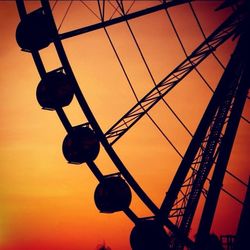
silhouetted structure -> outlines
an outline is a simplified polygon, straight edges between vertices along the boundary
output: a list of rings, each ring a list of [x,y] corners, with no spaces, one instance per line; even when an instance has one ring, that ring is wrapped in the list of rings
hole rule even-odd
[[[68,162],[73,163],[79,164],[94,160],[97,156],[99,152],[100,148],[100,144],[98,139],[92,129],[87,126],[83,126],[79,125],[81,126],[76,126],[71,129],[71,130],[66,136],[63,142],[62,150],[65,157],[68,161]]]
[[[123,211],[136,224],[131,233],[131,245],[134,250],[166,250],[169,246],[169,238],[163,227],[167,226],[174,238],[174,249],[183,249],[184,245],[193,247],[195,243],[188,238],[191,224],[206,180],[210,171],[214,169],[197,235],[196,246],[198,250],[221,249],[218,239],[215,235],[210,235],[210,229],[231,150],[249,87],[249,54],[249,1],[225,0],[217,9],[221,9],[238,3],[231,15],[202,42],[191,54],[187,55],[185,59],[157,84],[129,110],[104,134],[83,95],[72,70],[61,40],[102,28],[108,36],[106,27],[122,22],[126,23],[131,34],[134,35],[128,21],[132,19],[162,10],[167,12],[168,8],[191,2],[187,0],[162,1],[157,5],[130,13],[122,1],[114,1],[118,5],[114,11],[122,15],[106,19],[106,1],[97,1],[100,22],[74,30],[59,34],[48,0],[41,0],[41,8],[27,13],[25,0],[16,0],[19,14],[21,19],[16,31],[16,40],[22,50],[31,53],[35,63],[41,79],[37,89],[37,100],[43,108],[55,110],[67,133],[63,143],[63,153],[68,162],[77,164],[86,163],[99,181],[95,194],[95,201],[98,208],[101,212],[110,212]],[[235,51],[230,60],[192,139],[163,202],[160,209],[153,202],[134,179],[121,160],[114,149],[113,144],[144,116],[168,93],[222,44],[230,37],[240,37]],[[87,122],[83,125],[72,126],[63,108],[70,104],[74,94]],[[104,176],[94,162],[98,155],[100,148],[100,142],[119,172]],[[45,48],[52,42],[60,61],[59,66],[51,72],[47,72],[39,51]],[[131,193],[129,185],[153,215],[151,220],[138,218],[129,207],[131,199]],[[243,222],[239,225],[238,240],[239,247],[247,238],[243,231],[246,226]],[[176,223],[171,222],[171,218],[176,218]]]
[[[16,34],[16,39],[19,46],[23,49],[28,51],[35,50],[39,50],[47,47],[52,41],[52,37],[51,32],[50,25],[49,21],[42,8],[40,8],[24,16],[21,21],[17,27]]]
[[[210,234],[204,241],[202,245],[202,248],[199,249],[206,250],[224,250],[224,248],[223,248],[221,243],[218,237],[214,234]]]
[[[61,69],[57,69],[48,73],[47,73],[46,77],[39,82],[36,93],[37,99],[40,105],[45,109],[51,109],[53,110],[67,106],[71,103],[74,94],[72,86],[67,76],[63,73]]]
[[[237,46],[211,99],[185,154],[161,207],[162,213],[166,214],[170,217],[177,217],[179,229],[188,236],[190,228],[198,203],[200,197],[202,193],[204,184],[212,167],[214,167],[213,175],[207,195],[196,238],[197,249],[203,249],[205,243],[210,239],[212,245],[216,244],[214,236],[209,236],[210,231],[219,195],[223,181],[234,140],[247,96],[249,85],[250,54],[249,45],[249,28],[249,15],[242,15],[242,20],[240,32],[240,38]],[[183,249],[183,242],[177,243],[175,248],[179,249]],[[244,13],[243,8],[247,10],[247,3],[238,8]]]
[[[109,213],[120,211],[128,209],[131,202],[132,196],[131,191],[127,183],[119,176],[105,176],[105,177],[98,185],[95,191],[94,196],[95,203],[100,212]]]
[[[242,211],[237,231],[234,247],[234,250],[244,250],[250,247],[250,180],[249,178],[248,187],[246,194]]]
[[[235,235],[221,235],[220,238],[221,243],[223,248],[225,249],[223,250],[233,250],[234,248],[235,239]]]
[[[130,243],[133,250],[168,250],[169,248],[169,238],[166,233],[162,225],[158,222],[154,220],[150,220],[146,219],[147,220],[142,220],[136,224],[131,233],[130,238]]]

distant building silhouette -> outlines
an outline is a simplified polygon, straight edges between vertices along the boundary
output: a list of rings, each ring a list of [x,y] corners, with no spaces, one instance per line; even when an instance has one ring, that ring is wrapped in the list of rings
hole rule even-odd
[[[212,234],[210,234],[204,242],[204,243],[202,247],[203,250],[224,250],[223,246],[222,246],[221,242],[217,236],[218,235]]]
[[[234,235],[221,235],[220,238],[221,243],[224,249],[225,250],[235,250],[234,248],[235,240],[236,236]]]

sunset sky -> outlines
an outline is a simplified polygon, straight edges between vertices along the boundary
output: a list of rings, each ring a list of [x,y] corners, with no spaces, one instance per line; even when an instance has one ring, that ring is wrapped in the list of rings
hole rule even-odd
[[[86,165],[71,165],[64,159],[61,148],[66,132],[55,112],[42,110],[36,99],[36,88],[40,79],[31,55],[20,50],[15,39],[15,32],[20,19],[14,1],[0,1],[0,29],[1,33],[0,62],[0,112],[1,116],[0,139],[0,250],[94,250],[100,244],[105,243],[113,250],[130,250],[129,237],[133,224],[122,212],[110,214],[100,213],[94,204],[94,192],[98,182]],[[136,103],[135,99],[106,36],[104,30],[99,30],[64,40],[63,44],[79,85],[104,133]],[[121,138],[115,143],[114,148],[130,172],[158,207],[160,205],[182,159],[155,128],[148,118],[144,117]],[[185,56],[178,42],[165,12],[159,12],[129,21],[151,70],[156,82],[162,79],[184,60]],[[212,93],[194,71],[168,94],[165,99],[180,117],[193,134],[211,97]],[[135,90],[140,99],[154,86],[144,65],[126,24],[122,23],[112,26],[108,30]],[[204,40],[187,3],[186,5],[168,9],[186,49],[189,54]],[[161,101],[149,112],[183,156],[191,138]],[[250,173],[248,160],[250,132],[246,121],[241,120],[228,167],[231,172],[247,183]],[[219,235],[235,233],[241,209],[241,205],[222,192],[211,231]],[[192,5],[196,11],[207,36],[231,13],[231,9],[214,12],[217,2],[198,1]],[[80,1],[74,1],[60,29],[60,33],[98,22],[94,14]],[[223,71],[214,58],[210,56],[198,68],[214,89]],[[47,71],[57,68],[60,64],[52,44],[40,52]],[[75,99],[65,110],[72,124],[76,125],[87,122]],[[246,189],[227,174],[223,187],[243,201]],[[118,172],[102,148],[96,162],[103,174]],[[236,43],[230,40],[217,50],[216,54],[225,66]],[[152,215],[133,193],[131,208],[140,217]],[[60,0],[53,11],[58,27],[70,2]],[[130,10],[131,12],[158,4],[159,1],[143,1],[137,0]],[[242,116],[250,120],[250,107],[248,99]],[[35,0],[26,2],[29,11],[36,9],[39,5]],[[96,14],[97,10],[95,1],[84,1]],[[194,237],[197,227],[197,219],[195,219],[189,236]],[[112,15],[114,8],[108,4],[107,15]]]

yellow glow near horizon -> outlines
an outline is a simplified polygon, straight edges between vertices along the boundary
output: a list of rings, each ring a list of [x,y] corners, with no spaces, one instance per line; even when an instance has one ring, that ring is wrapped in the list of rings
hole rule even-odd
[[[85,164],[81,166],[69,165],[62,155],[61,145],[66,133],[55,113],[42,110],[36,100],[35,91],[40,79],[30,54],[21,52],[15,40],[15,33],[19,18],[14,1],[0,1],[1,32],[0,89],[1,107],[0,145],[1,167],[0,198],[1,202],[0,219],[0,250],[90,250],[104,242],[113,249],[130,250],[129,237],[133,224],[123,213],[101,214],[95,206],[93,196],[97,181]],[[137,102],[134,98],[103,30],[98,30],[81,36],[63,41],[64,47],[80,86],[88,102],[104,132]],[[163,138],[148,119],[144,118],[113,146],[134,177],[155,203],[159,206],[173,178],[181,159],[167,142]],[[129,21],[133,29],[154,75],[156,82],[160,80],[185,58],[164,11]],[[187,78],[168,95],[166,99],[193,133],[212,94],[193,71]],[[154,86],[147,73],[125,23],[107,28],[140,98]],[[249,124],[241,120],[228,169],[247,182],[249,174],[248,158],[249,138]],[[163,104],[159,103],[150,113],[177,147],[183,155],[191,138],[173,117]],[[235,234],[241,206],[222,193],[212,231],[218,234]],[[169,11],[175,22],[189,53],[203,40],[188,7],[175,7]],[[61,30],[63,32],[82,25],[97,22],[96,17],[78,2],[74,2]],[[214,4],[210,3],[206,7],[198,2],[194,5],[207,35],[228,15],[228,9],[217,14],[212,11]],[[223,72],[213,58],[209,58],[198,67],[209,81],[214,88]],[[53,44],[40,52],[48,71],[60,66]],[[65,110],[73,125],[87,122],[75,99]],[[96,163],[105,174],[118,171],[102,149]],[[228,176],[223,185],[243,200],[245,190]],[[235,44],[230,41],[216,52],[225,65]],[[134,194],[131,207],[139,216],[146,216],[150,213]],[[54,14],[59,24],[68,2],[59,2],[55,9]],[[37,8],[38,2],[27,3],[30,10]],[[249,120],[249,100],[243,113]],[[195,219],[191,234],[193,238],[197,225]],[[140,4],[147,5],[156,3],[143,1]]]

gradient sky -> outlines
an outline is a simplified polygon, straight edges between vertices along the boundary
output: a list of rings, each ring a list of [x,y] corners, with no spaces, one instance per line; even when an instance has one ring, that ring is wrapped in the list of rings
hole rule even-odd
[[[90,250],[104,242],[114,250],[129,250],[129,234],[134,224],[122,213],[101,214],[95,206],[93,196],[97,181],[86,165],[78,166],[68,164],[62,154],[61,145],[66,133],[55,112],[42,110],[36,100],[35,93],[37,85],[40,79],[30,54],[22,52],[15,41],[15,32],[19,19],[14,1],[0,1],[0,29],[1,33],[0,62],[0,112],[1,116],[0,137],[0,163],[1,167],[0,178],[0,250]],[[117,61],[103,30],[99,30],[64,41],[64,46],[73,69],[83,92],[104,132],[131,107],[135,104],[135,100]],[[159,206],[172,180],[181,159],[154,127],[149,120],[145,117],[122,138],[114,146],[119,155],[138,182],[155,203]],[[179,63],[185,58],[164,11],[130,21],[131,26],[157,82],[165,76]],[[183,82],[167,95],[166,99],[183,121],[193,133],[211,96],[211,92],[195,73],[191,73]],[[147,93],[153,86],[125,24],[119,24],[108,29],[135,89],[140,98]],[[249,149],[249,125],[242,119],[229,164],[229,170],[247,183],[250,174],[247,156]],[[190,140],[189,136],[163,104],[159,103],[150,113],[177,147],[180,152],[184,154]],[[171,9],[170,13],[189,54],[202,40],[202,37],[188,6]],[[222,192],[212,231],[218,234],[235,234],[241,206]],[[75,2],[72,6],[59,32],[66,31],[96,22],[96,18],[81,2]],[[214,13],[213,9],[216,4],[207,4],[198,1],[194,6],[207,35],[229,14],[229,10]],[[222,71],[212,56],[198,67],[214,89]],[[47,71],[60,67],[54,48],[52,44],[41,53]],[[73,125],[86,122],[75,99],[65,110]],[[224,182],[224,187],[242,200],[246,189],[227,175]],[[105,174],[117,171],[102,149],[96,163]],[[235,45],[230,41],[215,52],[225,65]],[[140,216],[147,216],[151,214],[134,194],[131,208]],[[68,2],[60,2],[53,10],[58,25],[67,7]],[[153,1],[142,1],[133,6],[132,11],[159,3]],[[249,119],[249,100],[243,114]],[[32,2],[28,4],[29,10],[37,8],[37,3]],[[195,219],[190,236],[194,236],[197,223]],[[94,7],[94,1],[88,5]]]

